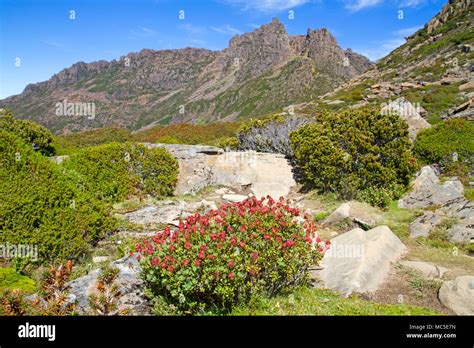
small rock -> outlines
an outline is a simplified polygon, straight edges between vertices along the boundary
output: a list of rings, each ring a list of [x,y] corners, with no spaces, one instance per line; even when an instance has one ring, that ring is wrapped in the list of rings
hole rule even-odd
[[[93,263],[99,263],[104,262],[109,260],[109,257],[107,256],[94,256],[92,259]]]
[[[439,291],[439,298],[442,304],[449,308],[458,315],[474,315],[474,276],[460,276],[451,281],[445,281],[442,285]]]
[[[247,196],[235,194],[226,194],[222,196],[223,199],[230,202],[239,202],[243,201],[248,198]]]

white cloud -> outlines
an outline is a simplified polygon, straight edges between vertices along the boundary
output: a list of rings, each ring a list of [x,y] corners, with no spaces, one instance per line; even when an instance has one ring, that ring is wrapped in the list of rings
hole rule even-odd
[[[211,26],[210,29],[218,33],[228,35],[239,35],[243,33],[243,32],[235,28],[230,25],[226,24],[227,25],[217,27]]]
[[[411,8],[413,7],[417,7],[424,4],[427,1],[425,0],[403,0],[399,2],[399,7],[403,8],[407,7]]]
[[[346,8],[352,12],[356,12],[365,8],[372,7],[377,5],[383,1],[384,0],[350,0],[346,1]]]
[[[245,10],[255,10],[263,12],[270,12],[281,11],[293,8],[300,6],[309,2],[311,0],[220,0],[223,2],[228,4],[240,6]]]

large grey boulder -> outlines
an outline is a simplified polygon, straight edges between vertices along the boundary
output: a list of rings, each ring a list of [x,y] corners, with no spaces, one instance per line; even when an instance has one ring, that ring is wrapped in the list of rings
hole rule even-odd
[[[406,247],[392,232],[387,226],[380,226],[367,231],[357,228],[338,236],[331,240],[331,246],[322,259],[321,264],[322,270],[316,272],[316,277],[319,278],[320,286],[342,292],[346,297],[354,292],[361,293],[368,293],[375,292],[384,281],[388,274],[392,263],[397,262],[406,251]]]
[[[403,97],[399,98],[390,102],[382,108],[382,113],[397,113],[400,117],[406,121],[409,127],[409,131],[410,139],[414,141],[418,132],[423,129],[432,127],[420,114],[421,109],[417,108]]]
[[[474,276],[460,276],[451,281],[445,281],[442,285],[439,291],[439,298],[442,304],[449,308],[458,315],[474,315]]]
[[[425,208],[433,205],[437,205],[441,206],[460,198],[464,198],[464,189],[462,183],[456,178],[452,178],[441,184],[437,175],[431,166],[424,166],[417,175],[412,187],[412,191],[399,200],[398,205],[401,208]]]
[[[117,312],[129,315],[146,315],[150,313],[150,308],[142,289],[143,281],[139,278],[140,270],[140,266],[138,260],[133,256],[129,256],[112,262],[109,266],[120,269],[116,282],[120,291],[120,296],[117,301]],[[97,280],[101,270],[97,269],[88,274],[69,282],[70,301],[76,302],[76,309],[79,314],[90,314],[90,309],[88,299],[90,294],[94,293]]]

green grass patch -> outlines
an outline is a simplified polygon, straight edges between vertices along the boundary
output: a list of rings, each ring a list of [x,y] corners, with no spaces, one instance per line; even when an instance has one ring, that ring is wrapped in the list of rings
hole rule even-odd
[[[365,315],[438,315],[442,314],[431,309],[407,305],[393,305],[379,304],[364,300],[357,295],[353,295],[347,298],[343,298],[336,293],[328,290],[309,288],[301,288],[290,294],[269,299],[259,299],[247,306],[234,309],[231,315],[338,315],[350,315],[354,316]]]
[[[0,268],[0,290],[11,290],[18,289],[27,293],[33,293],[35,290],[35,282],[30,278],[26,276],[18,274],[11,268]]]

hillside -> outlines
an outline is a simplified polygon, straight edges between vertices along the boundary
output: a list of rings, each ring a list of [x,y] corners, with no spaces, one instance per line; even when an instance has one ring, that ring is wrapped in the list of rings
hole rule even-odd
[[[363,74],[322,97],[302,106],[299,110],[308,112],[325,107],[340,109],[348,107],[358,107],[369,104],[379,105],[402,96],[412,103],[419,103],[421,114],[431,123],[437,123],[444,119],[458,117],[473,120],[473,86],[474,32],[473,28],[474,18],[474,4],[467,0],[454,0],[447,3],[438,14],[421,29],[407,38],[407,42],[392,52]]]
[[[125,127],[134,130],[153,124],[166,124],[188,121],[200,124],[218,120],[234,121],[271,112],[291,103],[298,103],[328,92],[360,74],[372,65],[368,59],[350,50],[342,50],[334,38],[326,29],[308,30],[307,35],[289,36],[282,23],[275,18],[271,23],[264,25],[252,32],[233,37],[226,49],[219,51],[191,48],[158,51],[146,49],[109,62],[77,63],[55,75],[48,81],[28,85],[22,94],[1,100],[0,106],[12,109],[17,117],[35,120],[57,133],[82,130],[110,125]],[[55,105],[66,100],[70,103],[95,103],[95,117],[77,115],[57,116]]]

